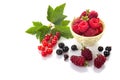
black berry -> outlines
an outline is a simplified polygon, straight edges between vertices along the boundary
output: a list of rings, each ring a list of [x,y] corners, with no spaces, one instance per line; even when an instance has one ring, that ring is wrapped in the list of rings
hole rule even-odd
[[[64,61],[66,61],[69,57],[69,55],[68,54],[64,54]]]
[[[101,46],[99,46],[98,49],[98,51],[102,52],[103,51],[103,47]]]
[[[60,48],[62,48],[66,45],[65,44],[61,42],[61,43],[58,44],[59,49]]]
[[[67,46],[63,47],[63,52],[68,52],[69,48],[70,47]]]
[[[111,46],[106,46],[105,50],[111,51]]]
[[[63,51],[61,49],[57,49],[56,51],[57,55],[62,55]]]
[[[78,50],[77,46],[76,45],[72,45],[71,48],[73,51]]]
[[[111,53],[107,50],[106,49],[103,53],[105,57],[108,57],[110,54]]]

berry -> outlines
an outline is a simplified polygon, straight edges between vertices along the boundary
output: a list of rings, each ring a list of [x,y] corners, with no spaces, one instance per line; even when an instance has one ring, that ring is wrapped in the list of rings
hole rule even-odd
[[[44,51],[45,49],[45,47],[41,45],[39,47],[38,45],[38,50]]]
[[[98,30],[96,29],[90,28],[82,35],[89,37],[94,36],[98,34]]]
[[[72,26],[72,30],[76,33],[78,34],[82,33],[78,30],[78,24],[76,24]]]
[[[97,68],[101,68],[104,64],[106,60],[106,57],[101,54],[98,54],[96,58],[94,60],[94,66]]]
[[[82,21],[79,17],[75,19],[74,18],[72,25],[78,24]]]
[[[88,16],[90,20],[92,18],[97,18],[98,17],[98,13],[95,11],[91,11]]]
[[[52,38],[52,42],[51,42],[53,46],[57,43],[57,40],[53,39]]]
[[[86,60],[90,61],[91,59],[92,61],[92,57],[93,59],[92,53],[88,48],[84,48],[83,50],[82,48],[81,54],[85,59]]]
[[[89,20],[89,24],[91,28],[95,29],[99,27],[99,20],[100,22],[99,18],[93,18]]]
[[[42,42],[43,46],[47,46],[48,44],[48,42],[46,40],[42,40]]]
[[[48,48],[52,48],[52,46],[53,48],[52,43],[48,43]]]
[[[64,61],[68,60],[69,56],[68,54],[64,54]]]
[[[61,42],[61,43],[58,44],[59,49],[60,48],[62,48],[66,45],[65,44]]]
[[[61,32],[56,32],[56,36],[58,37],[59,40],[61,34],[59,33]]]
[[[111,51],[111,46],[106,46],[105,50]]]
[[[51,54],[53,51],[53,49],[51,48],[47,48],[46,52],[47,54]]]
[[[63,52],[68,52],[69,48],[68,46],[65,46],[61,49],[63,49]]]
[[[53,39],[57,41],[58,39],[58,38],[55,34],[53,38]]]
[[[42,51],[41,54],[44,58],[45,57],[47,56],[47,52],[46,51]]]
[[[80,16],[81,19],[82,17],[83,16],[87,16],[86,10],[85,12],[84,10]]]
[[[73,51],[78,50],[77,46],[76,45],[72,45],[71,48]]]
[[[44,39],[47,41],[51,40],[50,39],[50,35],[46,34],[48,35],[45,35]]]
[[[85,20],[81,21],[78,25],[78,30],[82,33],[86,31],[89,27],[87,21],[83,21]]]
[[[57,49],[56,51],[57,55],[62,55],[63,53],[63,51],[61,49]]]
[[[103,47],[101,46],[99,46],[98,49],[98,51],[102,52],[103,51]]]
[[[85,63],[85,58],[83,56],[79,56],[73,55],[70,57],[71,62],[77,66],[85,66],[86,62]]]
[[[98,27],[99,33],[99,35],[102,31],[103,33],[103,27],[102,23],[99,23],[99,29]]]
[[[105,57],[108,57],[110,54],[111,53],[107,50],[106,49],[103,53]]]

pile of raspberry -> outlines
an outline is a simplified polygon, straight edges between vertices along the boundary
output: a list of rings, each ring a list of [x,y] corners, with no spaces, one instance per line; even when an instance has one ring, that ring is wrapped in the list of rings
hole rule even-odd
[[[103,24],[101,20],[98,16],[98,13],[95,11],[91,11],[87,10],[83,12],[82,13],[78,18],[77,18],[73,20],[72,25],[72,30],[76,33],[80,35],[88,37],[95,36],[99,34],[103,31]]]

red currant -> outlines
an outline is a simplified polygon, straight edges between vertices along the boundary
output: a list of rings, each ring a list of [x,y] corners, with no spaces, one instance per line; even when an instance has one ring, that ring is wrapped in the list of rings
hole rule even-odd
[[[52,43],[48,43],[48,48],[52,48],[52,46],[53,48]]]
[[[47,56],[47,52],[46,51],[42,51],[41,54],[44,58],[45,57]]]
[[[50,35],[46,34],[48,35],[45,35],[44,39],[47,41],[51,40],[50,39]]]
[[[56,41],[58,40],[52,39],[52,43],[51,41],[52,45],[54,45],[58,42]]]
[[[43,46],[47,46],[48,44],[48,42],[46,40],[42,40],[42,42]]]
[[[56,36],[57,36],[59,40],[60,37],[60,32],[56,32]]]
[[[44,51],[45,49],[45,47],[41,45],[39,47],[38,45],[38,50]]]
[[[51,54],[53,51],[53,49],[51,48],[47,48],[46,52],[47,54]]]
[[[56,35],[52,38],[55,40],[58,40],[58,37]]]

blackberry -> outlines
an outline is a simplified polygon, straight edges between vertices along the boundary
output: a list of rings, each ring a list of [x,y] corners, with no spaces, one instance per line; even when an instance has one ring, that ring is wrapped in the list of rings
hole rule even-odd
[[[107,50],[106,49],[103,53],[105,57],[108,57],[110,54],[111,53]]]
[[[111,46],[106,46],[105,50],[111,51]]]
[[[57,55],[62,55],[63,53],[63,51],[61,49],[57,49],[56,51]]]
[[[71,48],[73,51],[78,50],[77,46],[76,45],[72,45]]]
[[[66,45],[65,44],[61,42],[61,43],[58,44],[59,49],[60,48],[62,48]]]
[[[102,52],[104,48],[101,46],[99,46],[98,49],[98,51]]]
[[[64,54],[64,61],[68,60],[69,56],[68,54]]]
[[[69,48],[68,46],[64,46],[63,48],[63,52],[68,52]]]

